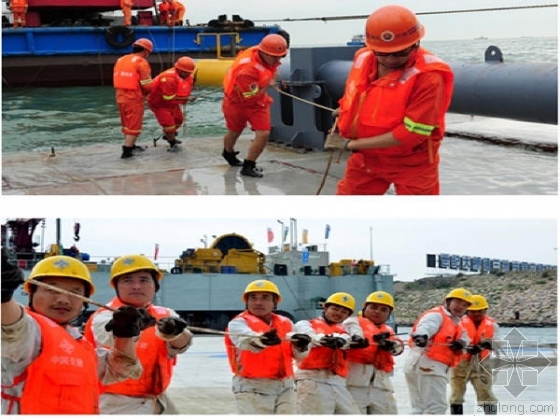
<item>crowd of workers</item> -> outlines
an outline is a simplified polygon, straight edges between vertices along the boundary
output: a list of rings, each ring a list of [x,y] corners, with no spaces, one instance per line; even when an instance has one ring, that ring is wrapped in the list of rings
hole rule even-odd
[[[179,354],[186,352],[192,344],[193,336],[184,320],[173,310],[152,303],[164,276],[151,260],[141,255],[125,255],[112,262],[109,283],[116,295],[109,303],[101,304],[91,300],[95,287],[87,266],[78,259],[67,256],[49,256],[37,263],[26,280],[21,270],[11,264],[2,247],[2,347],[2,414],[177,414],[178,410],[166,394]],[[397,357],[403,353],[405,344],[386,323],[395,307],[393,296],[385,291],[374,291],[365,298],[358,315],[355,297],[345,292],[337,292],[325,299],[321,316],[294,323],[288,318],[275,312],[282,299],[278,286],[268,279],[251,281],[240,295],[246,309],[232,319],[224,332],[225,348],[232,373],[232,390],[240,414],[398,414],[391,377]],[[461,414],[466,385],[470,380],[476,391],[477,401],[487,414],[496,414],[497,401],[492,391],[492,372],[482,365],[497,338],[498,326],[486,313],[488,305],[484,297],[459,288],[451,290],[439,305],[424,312],[415,322],[410,334],[405,372],[412,412],[416,414],[445,414],[449,405],[452,414]],[[92,302],[100,307],[88,319],[82,331],[72,325]],[[14,300],[13,293],[21,284],[29,296],[28,306],[24,306]],[[447,385],[451,376],[451,398],[447,399]]]

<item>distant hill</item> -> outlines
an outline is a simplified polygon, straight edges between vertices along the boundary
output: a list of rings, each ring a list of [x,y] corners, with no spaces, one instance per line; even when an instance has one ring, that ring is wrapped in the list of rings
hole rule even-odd
[[[397,325],[412,325],[416,319],[423,311],[442,303],[448,292],[455,288],[464,288],[475,294],[481,294],[486,298],[489,304],[488,315],[494,318],[503,326],[557,326],[557,270],[551,270],[542,272],[495,272],[491,274],[477,275],[467,275],[460,273],[452,277],[434,277],[424,278],[410,282],[394,282],[395,314]],[[514,316],[514,311],[519,311],[520,315],[517,321]]]

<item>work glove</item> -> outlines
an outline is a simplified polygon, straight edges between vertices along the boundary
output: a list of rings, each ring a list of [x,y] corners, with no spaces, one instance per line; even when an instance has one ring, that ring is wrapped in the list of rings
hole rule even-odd
[[[426,346],[428,342],[428,336],[426,335],[413,335],[412,337],[414,342],[416,346],[421,348],[426,347]]]
[[[471,354],[472,355],[476,355],[480,353],[482,348],[476,345],[470,345],[472,346],[467,346],[466,349],[467,353]]]
[[[480,348],[486,350],[491,350],[493,349],[492,342],[489,340],[481,340],[481,342],[479,344]]]
[[[271,329],[271,330],[260,335],[259,338],[262,344],[266,346],[272,346],[281,344],[282,340],[281,339],[277,334],[277,330],[275,329]]]
[[[396,347],[397,342],[393,340],[382,340],[378,345],[379,349],[384,350],[382,351],[393,352],[395,349],[395,345]]]
[[[306,350],[311,341],[311,337],[306,334],[293,334],[291,337],[291,341],[298,351],[302,352]]]
[[[105,330],[109,332],[112,331],[115,337],[128,338],[139,336],[142,330],[150,326],[155,325],[155,320],[144,308],[137,308],[130,306],[122,306],[115,311],[112,318],[105,326]]]
[[[351,337],[350,348],[355,349],[361,349],[366,348],[369,346],[369,342],[367,338],[362,337],[358,335],[354,335]]]
[[[373,335],[373,341],[377,343],[380,343],[386,340],[390,337],[390,333],[388,332],[382,332],[384,333],[380,333]]]
[[[347,145],[349,141],[338,134],[340,133],[331,133],[327,135],[326,140],[324,144],[324,149],[328,151],[337,150],[348,150]]]
[[[8,257],[7,253],[2,246],[1,253],[1,303],[7,302],[11,300],[14,292],[20,285],[24,283],[24,276],[22,270],[14,266],[8,262]]]
[[[319,340],[320,345],[333,349],[339,349],[345,346],[346,344],[346,340],[340,337],[335,337],[331,335],[326,335]]]
[[[466,345],[466,343],[462,340],[456,340],[450,343],[450,349],[454,351],[459,351],[464,349]]]
[[[169,317],[165,317],[156,321],[157,330],[156,328],[156,335],[160,338],[166,341],[173,341],[184,331],[187,326],[187,322],[181,318]]]

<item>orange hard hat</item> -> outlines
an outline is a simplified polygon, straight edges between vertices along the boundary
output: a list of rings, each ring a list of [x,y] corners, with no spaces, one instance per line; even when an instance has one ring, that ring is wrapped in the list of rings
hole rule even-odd
[[[269,34],[262,39],[258,46],[259,50],[269,55],[278,57],[282,57],[287,54],[288,46],[286,39],[280,35],[276,34]]]
[[[196,66],[194,61],[192,58],[188,57],[182,57],[178,59],[174,65],[175,68],[182,71],[187,72],[192,72],[194,71]]]
[[[369,16],[366,22],[365,32],[366,32],[365,42],[368,47],[377,52],[396,52],[407,48],[418,42],[424,35],[425,31],[424,27],[418,20],[416,15],[410,10],[402,6],[396,5],[388,5],[378,9]]]
[[[134,45],[139,46],[151,53],[153,50],[153,45],[151,41],[145,38],[139,38],[141,39],[137,39],[133,44],[134,47]]]

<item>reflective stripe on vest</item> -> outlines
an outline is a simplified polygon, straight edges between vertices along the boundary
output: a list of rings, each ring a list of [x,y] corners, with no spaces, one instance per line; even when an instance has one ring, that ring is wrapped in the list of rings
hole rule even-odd
[[[277,65],[273,68],[266,66],[264,66],[258,56],[259,52],[258,48],[255,46],[247,49],[238,54],[231,66],[229,67],[223,80],[224,94],[230,97],[235,96],[234,93],[236,92],[243,97],[253,97],[260,93],[265,94],[271,80],[275,77]],[[251,90],[247,92],[239,92],[235,83],[236,77],[240,70],[246,66],[253,66],[259,71],[259,77],[255,85],[251,85]]]

